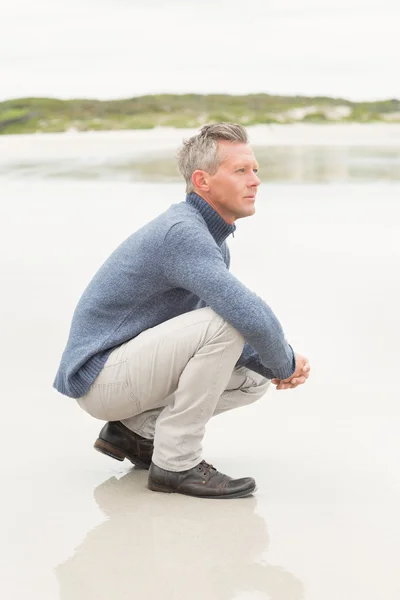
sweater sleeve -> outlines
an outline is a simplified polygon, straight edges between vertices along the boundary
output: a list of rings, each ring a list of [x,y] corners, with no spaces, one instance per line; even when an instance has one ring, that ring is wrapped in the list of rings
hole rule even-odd
[[[275,378],[271,370],[263,365],[263,364],[258,353],[246,342],[243,349],[242,354],[237,362],[237,366],[242,366],[247,368],[269,379]]]
[[[222,256],[221,250],[207,231],[188,222],[180,222],[173,225],[165,236],[162,258],[166,277],[171,286],[185,289],[195,294],[243,335],[245,339],[258,353],[262,363],[274,377],[285,379],[291,376],[295,369],[295,361],[293,351],[285,339],[281,325],[269,306],[259,297],[251,291],[229,272]]]
[[[224,261],[228,270],[230,269],[230,251],[226,241],[222,244],[221,249]]]

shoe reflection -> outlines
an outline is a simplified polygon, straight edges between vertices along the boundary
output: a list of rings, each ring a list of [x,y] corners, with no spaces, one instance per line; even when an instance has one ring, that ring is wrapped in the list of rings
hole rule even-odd
[[[260,555],[267,549],[269,541],[265,521],[255,513],[256,499],[252,497],[234,500],[206,500],[151,492],[146,488],[147,472],[132,470],[119,479],[112,477],[97,487],[94,492],[95,500],[109,519],[90,531],[72,557],[56,568],[62,600],[99,600],[143,598],[147,600],[231,600],[243,597],[250,598],[253,591],[256,597],[264,596],[272,600],[301,600],[304,596],[302,583],[291,574],[279,567],[260,563]]]

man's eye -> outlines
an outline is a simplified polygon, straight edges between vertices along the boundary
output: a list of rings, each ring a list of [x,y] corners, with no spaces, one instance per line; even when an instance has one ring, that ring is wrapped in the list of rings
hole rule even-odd
[[[243,168],[236,170],[239,172],[243,172],[246,170]]]
[[[255,173],[258,173],[259,171],[259,169],[257,168],[255,169],[253,169],[254,174]]]

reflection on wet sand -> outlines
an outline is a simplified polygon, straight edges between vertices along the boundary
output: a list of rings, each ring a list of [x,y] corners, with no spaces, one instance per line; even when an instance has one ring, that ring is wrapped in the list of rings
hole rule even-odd
[[[345,143],[341,146],[307,145],[281,146],[253,146],[260,168],[260,174],[264,182],[287,183],[354,183],[378,181],[391,182],[400,182],[400,146],[350,146]],[[176,150],[167,149],[147,151],[139,150],[133,146],[128,152],[127,148],[118,155],[112,155],[103,140],[97,152],[104,151],[99,155],[84,155],[62,156],[63,144],[59,139],[58,155],[56,146],[53,156],[29,156],[5,160],[0,156],[0,178],[48,180],[138,181],[165,182],[182,182],[176,164]]]
[[[318,146],[298,146],[254,146],[254,151],[260,166],[260,173],[264,182],[289,183],[350,183],[374,181],[383,181],[392,182],[400,180],[400,151],[398,147],[384,147]],[[124,164],[113,164],[114,176],[121,177],[123,173],[130,173],[132,178],[156,181],[179,181],[175,157],[166,154],[128,161]]]
[[[120,479],[112,477],[97,487],[94,493],[95,500],[108,519],[89,533],[71,558],[56,568],[61,600],[101,600],[105,599],[143,597],[147,600],[230,600],[245,592],[259,592],[274,600],[300,600],[304,598],[303,585],[296,577],[279,567],[260,562],[261,555],[268,547],[269,539],[265,521],[255,513],[256,501],[254,497],[239,500],[207,501],[173,495],[155,494],[145,488],[146,473],[133,469]]]

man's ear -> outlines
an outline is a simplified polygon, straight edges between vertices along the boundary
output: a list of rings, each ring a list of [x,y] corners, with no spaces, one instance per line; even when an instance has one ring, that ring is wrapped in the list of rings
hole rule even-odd
[[[201,191],[205,191],[203,192],[209,191],[209,175],[204,171],[200,170],[196,170],[192,175],[192,180],[193,186]]]

